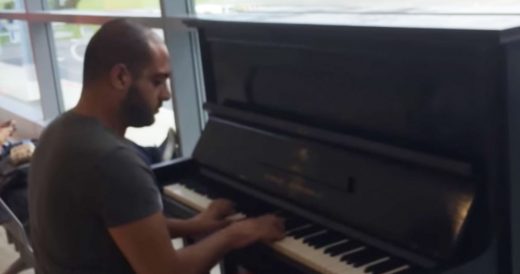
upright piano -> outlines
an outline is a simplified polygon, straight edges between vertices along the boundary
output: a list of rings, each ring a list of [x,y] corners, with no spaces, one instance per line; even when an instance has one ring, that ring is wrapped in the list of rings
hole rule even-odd
[[[207,123],[191,156],[153,167],[157,178],[164,187],[165,211],[170,215],[188,217],[205,208],[212,199],[223,197],[234,201],[241,216],[253,217],[266,213],[275,213],[286,219],[287,238],[272,245],[258,244],[230,254],[226,259],[258,273],[408,273],[491,274],[520,273],[518,248],[520,180],[520,31],[510,17],[502,23],[488,18],[416,16],[414,26],[400,24],[398,19],[385,17],[356,25],[348,22],[350,15],[334,15],[325,22],[297,14],[290,20],[281,15],[268,20],[259,15],[243,20],[188,18],[185,23],[199,32],[206,98],[204,108],[208,114]],[[375,22],[386,21],[394,24],[379,26]]]

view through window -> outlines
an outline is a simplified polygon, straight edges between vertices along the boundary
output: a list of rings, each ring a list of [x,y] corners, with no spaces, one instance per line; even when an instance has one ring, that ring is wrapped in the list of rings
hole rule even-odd
[[[283,12],[299,12],[366,13],[404,13],[408,14],[433,13],[439,14],[450,13],[475,14],[505,14],[520,13],[520,0],[411,0],[195,0],[197,14],[212,14],[254,12],[266,12],[270,13]]]
[[[19,10],[24,9],[24,4],[23,0],[0,0],[0,10]]]
[[[28,27],[26,22],[14,20],[0,20],[0,70],[1,74],[0,81],[0,95],[1,103],[17,109],[27,114],[32,118],[41,119],[42,115],[40,100],[40,93],[36,75],[30,41],[28,33]]]
[[[46,0],[48,9],[57,10],[67,10],[90,11],[98,11],[111,13],[140,14],[144,14],[148,16],[160,16],[160,5],[159,0],[121,0],[117,1],[111,0]]]

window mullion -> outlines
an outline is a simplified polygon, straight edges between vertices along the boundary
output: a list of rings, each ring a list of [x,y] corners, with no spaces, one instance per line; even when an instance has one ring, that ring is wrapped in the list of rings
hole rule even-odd
[[[56,117],[63,109],[63,101],[61,97],[61,86],[59,82],[58,70],[55,57],[56,55],[53,37],[52,29],[49,22],[34,22],[28,21],[29,32],[32,48],[32,53],[39,85],[41,102],[44,120],[50,120]],[[37,1],[29,0],[25,0],[26,10],[28,13],[40,11],[44,10],[44,0]]]
[[[191,155],[205,123],[205,117],[202,110],[203,88],[201,72],[196,64],[200,60],[196,33],[186,28],[180,29],[174,26],[171,22],[171,18],[186,16],[193,12],[193,4],[191,0],[179,1],[161,0],[161,7],[165,30],[165,39],[172,57],[171,60],[171,66],[173,69],[172,94],[176,123],[179,134],[181,148],[181,152],[183,156]]]

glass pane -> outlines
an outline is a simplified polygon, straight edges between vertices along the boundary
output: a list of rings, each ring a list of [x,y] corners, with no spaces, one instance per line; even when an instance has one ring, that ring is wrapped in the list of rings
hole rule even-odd
[[[19,10],[24,9],[24,4],[23,0],[0,0],[0,11],[3,10]]]
[[[99,28],[99,25],[84,25],[59,23],[55,22],[52,25],[54,36],[60,76],[63,102],[66,110],[73,108],[77,103],[80,97],[82,87],[83,69],[83,63],[86,47],[90,39]],[[175,128],[174,119],[174,114],[171,101],[165,102],[155,117],[155,123],[149,127],[141,128],[130,128],[127,132],[126,137],[139,144],[145,146],[151,146],[160,144],[165,137],[168,129]],[[160,29],[153,30],[163,38],[165,33]]]
[[[81,91],[82,85],[83,58],[88,41],[99,28],[99,25],[83,25],[59,23],[52,23],[52,25],[55,41],[56,52],[60,76],[60,80],[62,92],[62,96],[65,108],[67,110],[75,106],[79,99]]]
[[[0,100],[2,104],[7,104],[7,108],[14,108],[18,112],[29,115],[34,118],[42,119],[42,111],[40,101],[40,93],[35,70],[30,41],[28,33],[28,27],[26,23],[21,21],[4,20],[0,20]]]
[[[159,0],[47,0],[48,9],[59,10],[95,11],[115,13],[134,13],[160,16],[160,5]]]
[[[406,0],[408,1],[399,0],[294,0],[194,0],[197,14],[222,14],[252,12],[267,12],[271,13],[284,12],[316,12],[320,13],[324,12],[369,13],[387,13],[408,14],[431,13],[439,14],[446,13],[505,14],[520,13],[520,0],[514,0]]]

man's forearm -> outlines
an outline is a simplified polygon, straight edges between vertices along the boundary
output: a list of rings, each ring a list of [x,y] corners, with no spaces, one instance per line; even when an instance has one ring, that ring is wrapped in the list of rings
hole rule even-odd
[[[199,235],[205,232],[203,227],[200,226],[195,218],[187,219],[178,219],[170,218],[166,220],[169,233],[171,238],[184,237]]]
[[[167,219],[167,225],[169,233],[171,238],[180,237],[185,237],[189,236],[194,237],[199,237],[207,235],[219,230],[229,225],[232,221],[225,219],[217,219],[209,217],[203,213],[202,213],[192,218],[187,220],[177,219]]]
[[[194,244],[177,251],[178,265],[179,269],[183,269],[183,273],[189,274],[208,273],[210,269],[220,261],[225,254],[234,249],[234,241],[233,236],[228,229],[223,229]]]

